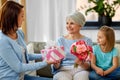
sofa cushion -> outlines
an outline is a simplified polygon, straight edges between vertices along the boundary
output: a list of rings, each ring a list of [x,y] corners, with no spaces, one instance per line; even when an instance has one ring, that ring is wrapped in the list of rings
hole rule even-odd
[[[43,47],[47,44],[44,42],[32,42],[34,47],[34,53],[40,53],[40,50],[43,49],[45,48]]]
[[[28,53],[34,53],[34,50],[33,43],[29,43],[27,46],[27,49]]]

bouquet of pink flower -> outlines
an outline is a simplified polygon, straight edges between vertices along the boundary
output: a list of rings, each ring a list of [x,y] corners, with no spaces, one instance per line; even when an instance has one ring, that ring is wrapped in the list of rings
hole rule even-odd
[[[84,40],[79,40],[81,41],[78,41],[72,44],[70,50],[71,53],[76,56],[79,60],[86,61],[90,61],[90,58],[93,51],[92,52],[92,47],[86,44]],[[74,67],[77,67],[79,65],[75,64]]]

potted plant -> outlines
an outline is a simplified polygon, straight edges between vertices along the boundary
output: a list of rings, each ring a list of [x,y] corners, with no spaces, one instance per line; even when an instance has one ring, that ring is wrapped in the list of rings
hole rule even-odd
[[[112,17],[114,16],[117,9],[120,5],[120,0],[88,0],[89,3],[94,3],[94,6],[87,9],[85,13],[87,15],[88,12],[93,11],[97,12],[99,17],[98,20],[98,22],[102,25],[110,25],[110,24],[112,21]]]

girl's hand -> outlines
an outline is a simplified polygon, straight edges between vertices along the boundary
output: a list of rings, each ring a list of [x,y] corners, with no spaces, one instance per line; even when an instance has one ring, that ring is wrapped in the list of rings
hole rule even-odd
[[[100,76],[104,76],[104,73],[103,69],[99,68],[97,68],[96,73],[100,75]]]
[[[105,72],[104,70],[104,76],[108,75],[107,74],[106,70]]]

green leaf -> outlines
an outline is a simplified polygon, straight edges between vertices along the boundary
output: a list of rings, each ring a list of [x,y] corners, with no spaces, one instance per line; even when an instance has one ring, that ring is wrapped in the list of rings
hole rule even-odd
[[[108,2],[103,2],[106,0],[88,0],[89,3],[94,3],[95,6],[93,7],[88,8],[85,12],[85,15],[87,15],[87,13],[91,11],[91,12],[96,11],[94,12],[99,13],[97,14],[102,16],[104,16],[102,15],[112,18],[115,14],[115,12],[118,7],[120,7],[120,0],[113,0],[112,4],[110,4],[109,5],[109,0],[108,1]]]
[[[76,52],[76,46],[74,46],[73,50],[74,48],[74,52]]]

